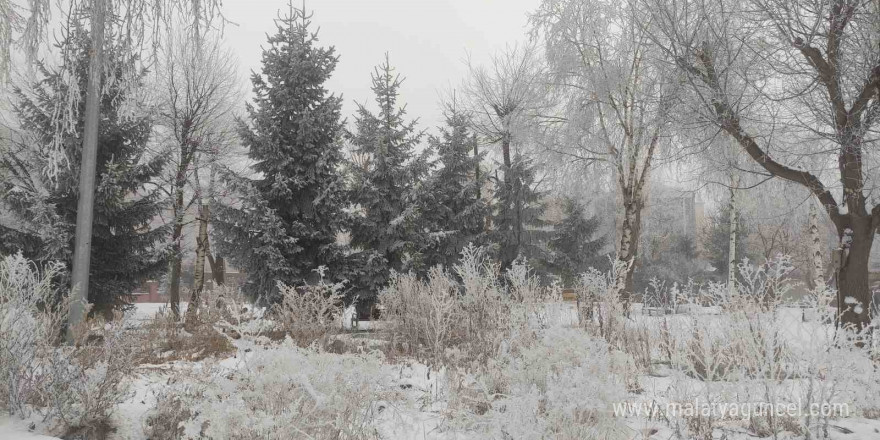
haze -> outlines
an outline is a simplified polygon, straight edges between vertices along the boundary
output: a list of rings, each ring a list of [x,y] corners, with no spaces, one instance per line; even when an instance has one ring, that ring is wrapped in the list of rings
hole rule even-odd
[[[314,13],[312,20],[322,44],[335,46],[340,59],[334,77],[327,83],[329,90],[344,97],[344,113],[350,122],[356,107],[355,102],[372,104],[369,75],[388,51],[392,63],[405,80],[400,94],[410,116],[420,118],[419,128],[432,130],[441,120],[440,99],[442,93],[460,84],[466,73],[466,61],[469,54],[476,63],[485,62],[493,52],[526,38],[527,14],[538,6],[537,0],[377,0],[322,0],[306,2],[305,7]],[[274,32],[273,20],[288,7],[284,1],[261,1],[229,0],[223,3],[226,18],[236,24],[225,27],[224,40],[239,57],[243,78],[260,69],[261,47],[266,44],[266,34]]]

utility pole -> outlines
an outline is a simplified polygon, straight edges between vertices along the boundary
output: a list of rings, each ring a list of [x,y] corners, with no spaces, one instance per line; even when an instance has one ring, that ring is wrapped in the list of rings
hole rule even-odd
[[[88,299],[88,294],[94,199],[95,195],[97,151],[98,147],[99,119],[102,83],[104,30],[105,14],[105,0],[92,0],[91,15],[91,45],[88,83],[84,120],[84,137],[82,153],[75,235],[75,240],[72,273],[72,293],[74,300],[71,307],[68,331],[68,342],[73,338],[70,329],[84,321],[85,309]]]

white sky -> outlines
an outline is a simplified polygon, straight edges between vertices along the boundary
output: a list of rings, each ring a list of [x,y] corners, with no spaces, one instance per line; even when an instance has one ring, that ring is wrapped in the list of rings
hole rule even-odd
[[[401,90],[402,103],[406,104],[409,118],[420,118],[419,128],[432,130],[442,121],[439,103],[441,93],[460,84],[466,73],[465,61],[469,53],[477,63],[484,63],[491,54],[507,45],[526,40],[527,14],[537,8],[540,0],[306,0],[306,9],[313,12],[313,30],[319,28],[320,45],[335,46],[340,58],[335,74],[327,86],[334,93],[344,97],[344,115],[351,123],[356,106],[354,102],[373,104],[369,75],[389,51],[392,64],[405,80]],[[238,25],[227,25],[224,33],[227,44],[239,57],[242,75],[249,76],[251,70],[260,72],[261,46],[266,44],[266,34],[275,32],[273,21],[279,10],[287,11],[287,0],[225,0],[222,7],[227,19]]]

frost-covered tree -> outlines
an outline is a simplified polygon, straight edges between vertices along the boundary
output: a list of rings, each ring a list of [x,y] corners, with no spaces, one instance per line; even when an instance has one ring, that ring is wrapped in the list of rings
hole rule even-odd
[[[248,121],[239,121],[239,134],[256,173],[252,179],[228,175],[228,185],[241,196],[235,203],[219,199],[215,205],[215,245],[248,275],[244,290],[254,296],[265,295],[270,302],[276,298],[276,282],[299,286],[317,281],[316,269],[320,266],[335,267],[341,254],[335,239],[346,218],[344,190],[338,170],[342,158],[340,140],[342,125],[340,117],[341,99],[328,92],[325,85],[335,68],[338,59],[333,48],[317,46],[317,35],[310,30],[310,14],[291,7],[291,13],[276,20],[277,32],[268,39],[269,46],[263,50],[262,74],[252,74],[254,104],[247,107]]]
[[[416,156],[415,149],[423,134],[416,129],[416,121],[407,121],[405,108],[398,105],[399,91],[402,80],[391,65],[386,54],[386,60],[372,73],[372,87],[379,113],[373,113],[364,105],[358,105],[354,131],[348,135],[355,156],[360,160],[351,166],[351,202],[357,207],[351,230],[351,246],[361,251],[353,257],[353,263],[357,268],[351,277],[363,302],[368,302],[386,282],[390,269],[404,271],[412,267],[412,259],[424,243],[425,233],[418,225],[421,220],[416,199],[415,183],[424,177],[427,167],[423,156]]]
[[[471,131],[469,115],[453,105],[447,107],[445,118],[445,126],[441,127],[439,136],[428,136],[429,149],[437,156],[432,165],[436,167],[424,184],[417,185],[419,208],[421,219],[420,226],[430,231],[424,246],[420,251],[422,270],[441,264],[450,269],[460,258],[462,249],[470,243],[478,246],[486,243],[486,221],[489,211],[487,203],[481,196],[481,190],[487,181],[486,176],[480,169],[481,161],[485,154],[479,152],[477,136]]]
[[[493,228],[490,237],[498,261],[502,263],[501,270],[507,270],[503,265],[504,261],[515,262],[519,257],[531,261],[544,261],[547,257],[547,242],[548,238],[547,223],[542,217],[545,207],[543,201],[544,193],[539,190],[539,183],[536,179],[536,168],[530,159],[517,153],[512,160],[512,165],[505,173],[503,178],[493,177],[493,181],[495,189],[491,219]]]
[[[167,228],[150,225],[164,207],[160,195],[150,184],[162,169],[162,158],[145,156],[153,124],[148,116],[122,116],[120,105],[136,85],[106,80],[107,87],[100,104],[101,126],[98,134],[97,185],[91,254],[92,265],[88,300],[103,312],[128,303],[128,296],[139,283],[159,273],[164,267],[166,254],[160,244],[166,238]],[[62,261],[71,269],[80,172],[78,168],[84,122],[81,116],[74,131],[57,140],[53,116],[57,100],[75,89],[84,94],[90,37],[82,29],[73,29],[59,47],[72,55],[65,60],[75,64],[52,70],[40,65],[42,79],[29,90],[16,89],[15,111],[20,120],[23,134],[16,150],[4,154],[2,164],[13,178],[3,181],[3,203],[10,211],[24,250],[31,250],[28,258],[38,261]],[[44,172],[51,160],[54,141],[62,143],[66,157],[71,158],[70,166],[60,169],[55,179],[50,179]],[[78,84],[68,84],[61,72],[69,67],[79,71]],[[110,57],[121,56],[111,51]]]
[[[868,268],[870,254],[880,220],[880,206],[871,200],[877,185],[870,171],[877,166],[869,151],[876,141],[880,103],[880,35],[877,31],[880,4],[872,1],[832,0],[765,0],[700,2],[661,0],[641,0],[637,4],[643,13],[639,20],[649,30],[652,42],[671,57],[675,67],[687,77],[688,104],[699,129],[708,126],[712,137],[720,130],[737,144],[749,159],[742,166],[804,187],[818,200],[835,228],[839,239],[837,277],[840,295],[849,301],[839,301],[842,324],[862,329],[870,323],[871,293]]]
[[[532,46],[512,46],[494,56],[488,66],[479,66],[469,63],[469,78],[464,85],[474,129],[487,144],[498,147],[501,154],[501,178],[495,182],[500,196],[496,198],[497,219],[502,221],[494,223],[494,228],[506,237],[496,240],[501,270],[505,271],[521,253],[521,237],[524,226],[519,220],[517,203],[524,206],[530,202],[516,201],[513,197],[526,194],[521,189],[529,186],[515,180],[525,172],[525,162],[516,162],[516,155],[521,153],[542,109],[547,106],[541,86],[544,74],[536,48]]]
[[[605,239],[597,234],[600,226],[600,220],[596,217],[588,214],[584,205],[570,197],[564,197],[561,201],[562,219],[553,225],[553,230],[550,234],[547,244],[548,254],[539,264],[550,273],[557,276],[565,286],[574,286],[579,275],[586,272],[590,267],[596,267],[600,262],[600,253],[605,245]]]
[[[194,41],[177,29],[167,38],[162,61],[159,68],[161,72],[159,84],[162,98],[158,121],[168,134],[164,142],[168,159],[167,170],[162,187],[171,202],[173,222],[170,240],[172,250],[168,288],[170,306],[175,317],[179,317],[180,286],[184,248],[182,241],[189,208],[195,204],[199,212],[196,218],[200,235],[197,245],[197,260],[201,257],[201,264],[196,263],[195,278],[203,280],[204,259],[207,245],[207,227],[210,217],[210,209],[206,198],[197,197],[203,194],[198,181],[199,171],[206,177],[213,175],[212,169],[221,152],[228,152],[230,140],[233,136],[230,122],[233,118],[233,107],[238,105],[238,77],[234,58],[228,50],[224,50],[217,35],[212,33]],[[195,282],[193,296],[200,291],[199,282]]]
[[[610,1],[546,0],[532,17],[535,34],[544,39],[551,80],[564,96],[561,130],[566,134],[557,151],[588,164],[606,166],[616,184],[620,207],[617,250],[617,260],[627,268],[615,282],[625,302],[633,292],[633,275],[638,257],[643,212],[652,171],[660,160],[669,132],[670,112],[677,84],[675,76],[669,74],[663,62],[664,54],[654,47],[627,2]]]
[[[89,67],[84,73],[71,69],[60,73],[66,77],[87,73],[86,94],[74,91],[58,99],[51,119],[56,131],[46,172],[53,178],[72,159],[65,156],[61,136],[75,132],[80,111],[84,111],[83,148],[80,157],[80,196],[77,214],[73,272],[71,283],[81,300],[73,304],[70,322],[77,324],[83,320],[84,303],[88,296],[92,228],[94,212],[100,100],[108,87],[103,85],[102,78],[111,71],[115,79],[134,85],[140,81],[138,69],[127,63],[113,65],[113,58],[104,55],[105,50],[115,50],[119,53],[140,53],[148,40],[156,49],[161,41],[156,32],[161,25],[171,23],[175,16],[181,16],[190,24],[195,38],[200,38],[202,25],[210,27],[212,19],[219,15],[220,0],[192,0],[188,1],[166,0],[72,0],[68,2],[54,2],[69,26],[81,26],[86,16],[91,27],[92,47],[88,53]],[[29,62],[35,60],[40,48],[48,39],[49,22],[54,10],[51,0],[27,0],[25,8],[8,0],[0,0],[0,80],[5,79],[9,71],[10,48],[14,43],[24,51]],[[112,32],[117,38],[104,38],[105,31]],[[78,104],[81,98],[87,99],[84,107]],[[76,78],[69,83],[79,83]]]

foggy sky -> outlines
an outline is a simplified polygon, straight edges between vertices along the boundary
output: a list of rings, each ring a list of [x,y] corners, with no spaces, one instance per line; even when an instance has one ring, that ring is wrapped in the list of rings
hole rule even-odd
[[[319,43],[324,46],[334,45],[340,58],[335,73],[327,85],[330,91],[344,98],[344,115],[351,124],[356,107],[355,102],[372,104],[373,95],[370,86],[370,75],[374,67],[383,61],[385,52],[389,52],[391,63],[405,80],[401,90],[401,97],[410,118],[420,117],[419,128],[432,131],[442,120],[439,104],[440,93],[459,85],[466,74],[465,60],[469,54],[478,63],[485,62],[493,51],[502,50],[505,45],[525,41],[527,30],[527,13],[537,8],[539,0],[306,0],[306,9],[313,12],[313,30],[319,29]],[[242,78],[249,78],[251,70],[260,72],[261,46],[266,46],[266,34],[275,32],[273,21],[280,11],[287,12],[287,0],[225,0],[223,4],[223,11],[227,19],[236,24],[225,26],[224,37],[226,44],[239,56]],[[250,93],[249,80],[244,87]]]

